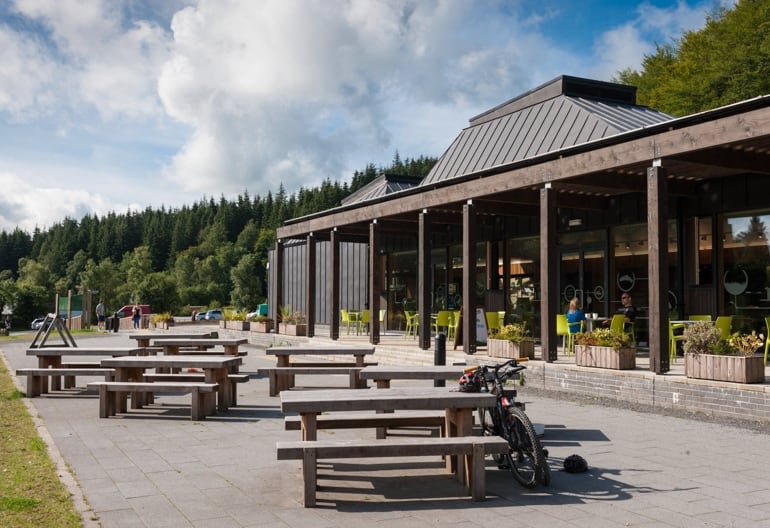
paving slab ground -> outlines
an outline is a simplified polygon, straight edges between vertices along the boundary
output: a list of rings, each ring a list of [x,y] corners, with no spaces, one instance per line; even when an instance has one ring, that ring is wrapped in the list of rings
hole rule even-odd
[[[253,373],[250,382],[238,385],[238,408],[196,423],[189,420],[189,396],[160,396],[156,407],[108,419],[98,419],[98,395],[78,390],[29,400],[62,458],[70,469],[90,508],[84,515],[88,526],[121,527],[278,527],[282,528],[476,526],[555,527],[770,527],[770,474],[765,461],[770,451],[770,435],[752,429],[548,397],[520,388],[520,397],[533,421],[546,425],[544,442],[553,472],[551,487],[526,490],[488,460],[486,502],[473,503],[459,484],[444,473],[442,461],[432,458],[322,461],[319,465],[318,508],[302,508],[300,462],[275,460],[275,441],[298,439],[298,432],[284,430],[279,398],[268,397],[268,379],[257,376],[257,369],[273,363],[255,347],[249,346],[242,372]],[[34,365],[35,359],[25,356],[26,343],[9,343],[1,349],[10,370]],[[590,464],[587,472],[573,475],[560,470],[564,458],[576,452]],[[347,378],[297,377],[298,385],[347,386]],[[319,431],[319,438],[374,437],[374,430],[355,431]],[[129,341],[122,333],[87,338],[90,343],[120,346]],[[401,434],[426,434],[421,431],[405,431]]]

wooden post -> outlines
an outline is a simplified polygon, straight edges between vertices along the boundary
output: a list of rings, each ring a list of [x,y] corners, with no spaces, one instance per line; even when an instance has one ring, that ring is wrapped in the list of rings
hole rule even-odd
[[[369,340],[372,345],[380,343],[380,324],[379,320],[380,302],[382,278],[382,270],[380,252],[380,228],[376,219],[369,224],[369,271],[368,275],[369,279],[369,307],[370,311],[369,334]]]
[[[668,281],[667,264],[668,242],[667,219],[668,197],[666,186],[666,170],[660,164],[660,160],[655,160],[652,167],[647,169],[648,246],[649,350],[650,370],[658,374],[669,371],[668,334]]]
[[[476,350],[476,281],[476,245],[478,236],[477,229],[476,207],[469,199],[463,206],[463,270],[462,299],[463,306],[462,327],[463,350],[465,354],[474,354]]]
[[[558,312],[558,292],[555,287],[558,275],[558,268],[556,244],[556,226],[557,222],[556,207],[556,191],[552,189],[550,183],[540,190],[540,252],[541,262],[540,266],[541,324],[541,336],[542,356],[548,363],[557,360],[557,340],[555,322],[555,316]]]
[[[427,210],[423,210],[419,215],[418,252],[418,285],[419,297],[418,302],[419,324],[419,336],[418,340],[420,348],[426,350],[430,348],[431,328],[431,319],[430,315],[431,309],[431,293],[430,289],[431,285],[431,268],[430,264],[431,260],[431,248],[430,244],[431,220]]]
[[[333,340],[339,340],[340,313],[339,309],[340,303],[339,299],[340,281],[340,249],[339,236],[335,228],[330,235],[329,262],[329,272],[331,275],[330,279],[327,283],[327,294],[329,301],[330,331],[330,338]]]
[[[314,337],[316,298],[316,242],[312,232],[306,236],[306,266],[305,270],[306,280],[306,315],[307,319],[306,334],[309,338]]]

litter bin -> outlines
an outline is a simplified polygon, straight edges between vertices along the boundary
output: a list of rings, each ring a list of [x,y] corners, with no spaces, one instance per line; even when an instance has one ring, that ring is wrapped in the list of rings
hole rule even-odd
[[[111,330],[112,326],[112,318],[110,317],[105,317],[105,329],[108,333]]]
[[[119,328],[119,321],[118,314],[117,312],[113,315],[112,322],[112,326],[113,332],[117,333]]]

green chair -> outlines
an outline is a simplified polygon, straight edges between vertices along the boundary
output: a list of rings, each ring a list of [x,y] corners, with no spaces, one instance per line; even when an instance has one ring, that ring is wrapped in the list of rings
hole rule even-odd
[[[358,323],[359,331],[363,331],[367,334],[369,333],[371,318],[370,310],[364,309],[361,313],[359,320],[358,318]]]
[[[357,321],[352,318],[348,310],[341,310],[341,320],[342,324],[346,325],[348,336],[350,333],[350,328],[351,324],[357,325]]]
[[[451,311],[440,310],[437,314],[435,321],[433,323],[433,328],[435,333],[438,334],[440,330],[438,329],[446,329],[447,335],[449,332],[449,328],[451,323],[452,313]]]
[[[715,326],[720,329],[721,333],[721,339],[728,339],[732,333],[731,330],[733,316],[718,316],[715,322]]]
[[[677,353],[677,343],[683,341],[684,337],[683,333],[676,333],[680,330],[684,330],[686,324],[678,323],[669,323],[669,344],[670,362],[673,363],[676,361]]]
[[[712,319],[711,315],[691,315],[687,318],[692,321],[712,321]]]
[[[770,316],[766,317],[765,318],[766,327],[767,331],[767,335],[765,337],[766,341],[765,343],[764,362],[765,367],[767,363],[768,351],[770,348]]]
[[[447,339],[453,339],[457,333],[457,329],[459,324],[460,318],[460,313],[462,313],[459,310],[451,312],[452,316],[448,330]]]
[[[404,311],[404,315],[406,323],[405,338],[410,336],[415,337],[417,336],[418,327],[419,327],[418,313],[414,311]]]
[[[629,325],[629,329],[626,330],[625,315],[621,314],[614,314],[611,320],[610,327],[610,331],[622,333],[630,335],[632,340],[636,343],[634,328],[633,323]]]
[[[556,314],[556,335],[562,337],[562,348],[565,355],[570,355],[574,348],[574,336],[569,330],[570,327],[565,314]]]
[[[498,333],[501,327],[499,315],[500,314],[496,311],[492,312],[485,312],[485,316],[486,318],[488,331],[490,334],[494,334]]]

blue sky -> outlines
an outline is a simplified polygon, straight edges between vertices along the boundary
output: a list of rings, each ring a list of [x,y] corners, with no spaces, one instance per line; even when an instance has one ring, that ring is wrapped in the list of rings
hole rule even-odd
[[[621,68],[639,68],[643,55],[654,52],[655,43],[672,43],[687,30],[700,29],[717,2],[599,0],[575,1],[493,0],[0,0],[0,217],[0,230],[45,228],[68,217],[187,205],[206,197],[274,194],[281,182],[289,193],[330,180],[347,181],[368,163],[386,167],[394,157],[440,156],[472,116],[563,74],[608,80]]]

